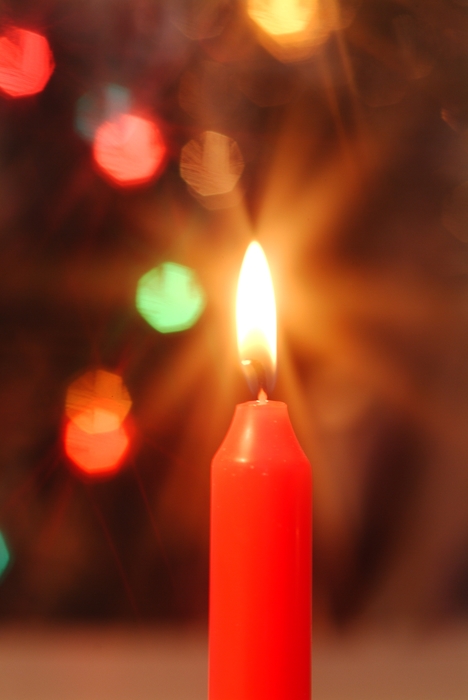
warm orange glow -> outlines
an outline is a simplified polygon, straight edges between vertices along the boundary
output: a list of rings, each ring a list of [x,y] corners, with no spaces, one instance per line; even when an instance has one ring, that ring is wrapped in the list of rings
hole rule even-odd
[[[338,0],[245,0],[247,13],[258,29],[258,39],[267,50],[279,60],[287,63],[306,59],[321,45],[326,41],[331,32],[343,29],[351,24],[355,15],[357,3],[342,3]]]
[[[276,369],[276,311],[274,291],[268,263],[263,250],[259,243],[254,241],[248,246],[240,272],[237,294],[236,312],[239,356],[242,362],[246,363],[256,361],[260,363],[267,375],[274,374]]]
[[[266,32],[274,37],[278,36],[294,34],[305,31],[315,12],[317,4],[317,0],[248,0],[247,7],[247,11],[252,20]]]
[[[113,431],[117,429],[130,410],[132,402],[122,379],[119,375],[100,369],[87,372],[74,381],[68,388],[66,396],[66,414],[82,430],[91,434]]]
[[[96,130],[93,149],[94,159],[99,168],[113,183],[123,186],[129,186],[143,184],[154,178],[162,168],[166,153],[166,147],[158,126],[152,121],[130,114],[121,114],[113,120],[105,122]]]
[[[10,96],[16,98],[36,94],[42,91],[49,79],[54,69],[54,60],[47,39],[38,33],[15,27],[11,27],[5,36],[0,38],[0,89]]]
[[[236,185],[244,168],[244,162],[239,147],[234,140],[220,133],[212,131],[205,131],[200,138],[189,141],[182,149],[180,163],[180,170],[181,176],[194,191],[203,196],[210,196],[223,194],[231,192]]]
[[[81,429],[74,421],[70,421],[66,427],[64,439],[65,452],[74,465],[90,476],[96,476],[114,473],[118,471],[129,446],[129,438],[122,424],[118,429],[107,432],[90,433]]]
[[[91,434],[95,434],[117,430],[120,426],[122,421],[119,415],[98,406],[94,406],[90,405],[84,412],[79,414],[74,417],[73,421],[81,429]]]

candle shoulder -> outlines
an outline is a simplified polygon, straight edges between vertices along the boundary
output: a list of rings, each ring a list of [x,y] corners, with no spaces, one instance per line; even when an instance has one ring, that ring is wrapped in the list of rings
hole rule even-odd
[[[271,463],[289,463],[302,464],[310,468],[309,463],[297,439],[290,421],[286,403],[274,401],[263,402],[252,401],[237,405],[231,424],[224,440],[213,460],[213,464],[221,464],[227,462],[247,463],[251,465]]]

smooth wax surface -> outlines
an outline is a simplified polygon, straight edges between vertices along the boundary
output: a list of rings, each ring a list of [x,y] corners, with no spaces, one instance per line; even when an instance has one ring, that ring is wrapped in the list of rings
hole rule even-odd
[[[251,402],[238,405],[226,438],[212,462],[209,656],[209,700],[308,700],[310,696],[311,670],[311,622],[312,488],[311,469],[293,431],[285,404],[278,402]]]

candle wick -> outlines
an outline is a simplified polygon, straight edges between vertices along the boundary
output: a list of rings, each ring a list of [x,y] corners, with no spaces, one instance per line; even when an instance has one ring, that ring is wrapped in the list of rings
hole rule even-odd
[[[258,397],[257,399],[259,403],[263,404],[267,403],[268,397],[267,399],[267,395],[263,388],[261,387],[258,393]]]
[[[262,403],[266,401],[267,397],[266,391],[269,387],[268,386],[269,382],[266,367],[262,361],[255,359],[243,359],[241,363],[250,388],[253,394],[257,394],[258,398]],[[259,398],[262,394],[262,399]]]

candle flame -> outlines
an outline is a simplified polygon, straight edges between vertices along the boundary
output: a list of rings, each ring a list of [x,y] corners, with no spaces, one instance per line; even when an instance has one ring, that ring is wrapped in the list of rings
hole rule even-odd
[[[276,371],[276,309],[273,285],[267,260],[263,250],[258,242],[252,242],[247,249],[240,272],[237,294],[236,310],[238,346],[240,358],[248,380],[253,391],[272,390]]]

